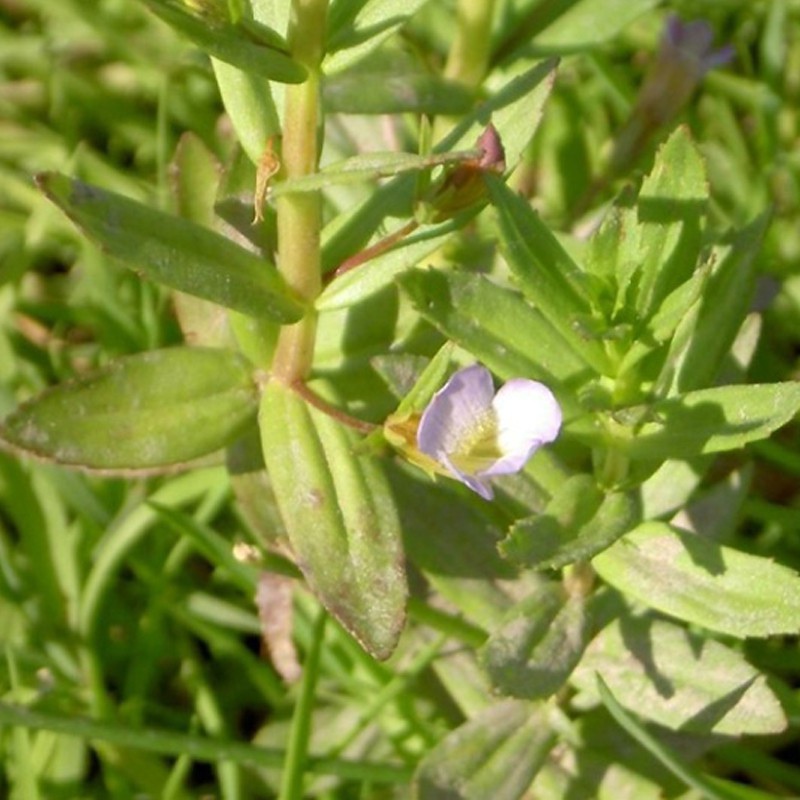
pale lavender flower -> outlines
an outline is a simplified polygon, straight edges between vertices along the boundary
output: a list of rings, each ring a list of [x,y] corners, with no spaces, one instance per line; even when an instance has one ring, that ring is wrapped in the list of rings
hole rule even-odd
[[[673,14],[666,22],[656,57],[645,78],[631,116],[616,137],[610,161],[610,171],[614,174],[621,174],[636,161],[648,141],[660,127],[676,117],[689,100],[707,72],[730,61],[735,53],[730,45],[713,50],[713,29],[706,20],[683,21]]]
[[[560,430],[562,419],[561,409],[550,389],[538,382],[521,378],[509,380],[495,393],[491,375],[485,367],[476,364],[460,370],[436,393],[422,415],[417,432],[417,446],[420,451],[445,467],[450,474],[486,499],[493,499],[493,490],[483,479],[518,472],[539,447],[554,440]]]

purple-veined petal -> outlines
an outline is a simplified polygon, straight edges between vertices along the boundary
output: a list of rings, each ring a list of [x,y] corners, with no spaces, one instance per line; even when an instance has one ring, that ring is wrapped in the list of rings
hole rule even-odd
[[[562,420],[561,410],[551,391],[541,383],[522,378],[509,380],[495,395],[491,374],[485,367],[477,364],[458,371],[432,399],[422,415],[417,433],[417,444],[420,451],[436,460],[454,477],[487,500],[493,499],[493,490],[483,478],[514,473],[520,470],[539,447],[554,440],[558,434]]]
[[[448,381],[434,396],[422,415],[417,434],[417,440],[420,451],[440,461],[442,454],[451,453],[458,449],[466,434],[474,425],[476,420],[486,413],[491,407],[494,391],[491,374],[485,367],[476,364],[455,373]]]

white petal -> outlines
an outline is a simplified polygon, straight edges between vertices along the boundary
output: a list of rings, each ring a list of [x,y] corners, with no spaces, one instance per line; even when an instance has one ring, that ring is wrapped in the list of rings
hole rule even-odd
[[[511,379],[499,390],[492,404],[497,417],[499,450],[504,454],[497,462],[480,474],[487,475],[509,474],[519,470],[539,447],[556,439],[561,426],[562,416],[560,406],[551,391],[543,384],[525,379]]]

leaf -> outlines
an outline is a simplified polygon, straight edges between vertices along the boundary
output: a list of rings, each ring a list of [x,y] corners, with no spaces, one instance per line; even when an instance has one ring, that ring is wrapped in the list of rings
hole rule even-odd
[[[198,137],[188,133],[181,137],[169,172],[175,208],[180,216],[208,228],[214,224],[214,204],[221,167],[215,158]],[[190,295],[175,291],[172,298],[177,318],[186,342],[194,346],[225,347],[231,344],[228,328],[226,310],[215,303]]]
[[[488,674],[495,691],[518,698],[533,700],[549,697],[560,690],[579,661],[593,633],[590,616],[583,596],[568,596],[561,583],[548,582],[515,606],[507,613],[502,623],[491,635],[481,652],[481,662]]]
[[[303,306],[296,300],[273,265],[206,228],[155,210],[143,204],[56,173],[43,173],[36,177],[38,186],[89,238],[127,266],[149,278],[179,290],[255,317],[267,317],[283,323],[295,322],[303,316]]]
[[[658,5],[658,0],[581,0],[566,6],[566,10],[536,36],[534,41],[537,51],[564,53],[587,49],[614,38],[635,20]]]
[[[191,13],[183,4],[169,0],[141,0],[151,11],[209,55],[239,68],[246,73],[285,83],[302,83],[306,78],[307,70],[287,54],[285,41],[278,33],[265,25],[252,21],[246,23],[233,24],[227,19],[226,11],[221,9],[222,16],[210,18]]]
[[[432,270],[415,270],[400,277],[398,282],[411,298],[416,309],[448,337],[469,351],[481,362],[503,379],[521,376],[540,379],[552,386],[576,382],[587,375],[585,365],[546,320],[517,293],[501,287],[482,276],[455,272],[443,272]],[[568,403],[570,398],[566,396],[558,400]]]
[[[732,793],[726,791],[722,781],[713,781],[682,762],[681,758],[660,742],[625,711],[613,695],[601,676],[597,673],[596,677],[598,692],[602,702],[619,725],[638,743],[648,752],[654,756],[688,786],[694,789],[700,796],[709,800],[733,800],[742,796],[738,792]]]
[[[428,0],[361,0],[355,3],[337,3],[333,5],[328,17],[328,38],[323,70],[326,75],[332,75],[354,64],[368,55],[405,24]]]
[[[700,223],[705,212],[708,198],[708,188],[703,161],[686,128],[680,126],[658,150],[653,168],[642,184],[637,202],[638,232],[638,267],[630,283],[633,293],[626,303],[635,313],[637,320],[647,320],[656,311],[667,296],[691,276],[698,259],[700,244]],[[627,275],[618,277],[620,291],[628,285]]]
[[[264,458],[293,553],[311,588],[331,614],[376,658],[385,659],[392,653],[404,624],[407,593],[398,515],[385,477],[373,458],[356,455],[354,436],[339,423],[310,406],[293,391],[272,381],[264,392],[259,416]]]
[[[257,394],[248,362],[233,351],[177,347],[122,358],[88,376],[49,389],[8,416],[0,429],[2,441],[26,453],[62,464],[112,472],[147,470],[183,463],[226,447],[253,419],[257,406]]]
[[[490,120],[502,140],[508,170],[515,166],[535,132],[554,81],[556,61],[550,60],[529,66],[530,62],[515,65],[512,71],[496,76],[499,87],[493,82],[494,94],[459,122],[453,130],[434,146],[434,152],[440,154],[473,148]],[[416,181],[410,176],[400,176],[376,190],[368,200],[348,216],[338,218],[323,230],[323,261],[325,272],[333,269],[362,247],[378,229],[387,216],[406,215],[411,213]]]
[[[631,458],[662,460],[670,458],[688,458],[699,455],[736,449],[750,442],[763,439],[792,419],[800,409],[800,384],[793,382],[719,387],[689,392],[681,396],[654,403],[648,410],[647,419],[638,430],[634,438],[624,443],[624,450]]]
[[[515,522],[506,539],[498,546],[501,554],[518,564],[541,570],[558,569],[575,562],[590,559],[608,547],[637,524],[641,518],[639,498],[634,493],[612,492],[605,495],[599,490],[593,478],[578,474],[565,481],[542,513]]]
[[[687,533],[661,522],[650,522],[640,526],[595,558],[592,563],[599,575],[613,587],[650,607],[679,619],[740,638],[800,633],[800,575],[788,568],[765,558],[740,552],[694,534]]]
[[[287,193],[310,192],[333,186],[350,183],[372,181],[379,178],[432,169],[444,165],[457,165],[477,156],[481,152],[474,148],[470,150],[462,150],[424,156],[405,152],[379,151],[361,154],[330,164],[320,171],[276,184],[272,189],[272,196],[277,197]]]
[[[484,800],[517,800],[524,795],[555,743],[556,737],[549,724],[544,709],[525,702],[509,700],[490,706],[439,742],[421,761],[414,779],[413,797],[417,800]]]
[[[707,386],[713,382],[730,351],[738,333],[751,306],[758,267],[757,256],[769,223],[769,215],[765,214],[734,236],[733,240],[714,267],[705,288],[696,319],[687,320],[687,329],[674,345],[676,365],[671,383],[674,394]]]
[[[437,75],[429,73],[404,70],[369,69],[361,64],[355,69],[339,73],[325,79],[322,86],[323,103],[327,112],[351,114],[387,114],[410,113],[437,115],[461,115],[470,111],[474,101],[474,94],[461,84],[445,80]]]
[[[649,617],[637,618],[625,617],[615,621],[595,638],[572,677],[572,682],[591,698],[596,696],[596,674],[600,674],[623,706],[643,718],[677,731],[701,734],[713,733],[733,736],[775,734],[786,729],[787,720],[779,702],[762,675],[737,652],[713,640],[699,636],[671,623]]]
[[[504,590],[506,583],[517,578],[515,570],[497,554],[496,544],[501,534],[500,530],[488,520],[479,500],[466,495],[453,487],[451,483],[421,484],[418,472],[389,465],[387,472],[400,516],[406,550],[409,560],[443,598],[469,622],[487,630],[497,625],[504,611],[513,601]]]
[[[580,333],[580,328],[591,316],[592,304],[585,276],[527,202],[494,176],[486,176],[486,181],[497,216],[497,230],[502,251],[525,296],[558,332],[574,353],[598,373],[607,373],[609,369],[608,360],[600,342]]]
[[[280,133],[280,123],[270,83],[258,75],[217,59],[212,59],[214,74],[225,109],[236,134],[236,138],[252,163],[258,166],[270,138]]]

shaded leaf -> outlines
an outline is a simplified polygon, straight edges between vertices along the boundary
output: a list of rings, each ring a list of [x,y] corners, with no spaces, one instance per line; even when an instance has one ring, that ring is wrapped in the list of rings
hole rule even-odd
[[[500,544],[500,552],[515,563],[540,569],[558,569],[574,562],[590,559],[608,547],[637,524],[641,518],[638,496],[632,493],[613,492],[603,495],[592,477],[580,475],[569,478],[554,496],[542,513],[518,521],[511,527],[508,537]]]
[[[555,743],[556,737],[549,724],[544,709],[525,702],[509,700],[490,706],[439,742],[422,760],[415,775],[413,796],[419,800],[483,800],[490,797],[494,800],[517,800],[524,794]]]
[[[757,256],[769,223],[769,215],[763,215],[736,235],[730,245],[721,254],[719,263],[715,265],[705,287],[696,318],[688,319],[685,326],[687,330],[679,333],[673,346],[672,361],[676,362],[671,382],[673,392],[678,393],[707,386],[713,382],[730,351],[751,306],[758,267]]]
[[[367,70],[360,68],[334,75],[323,82],[322,93],[324,105],[328,112],[354,114],[389,114],[404,113],[461,115],[469,111],[474,103],[473,93],[460,84],[445,80],[437,75],[422,72]]]
[[[494,630],[481,652],[481,659],[495,690],[510,696],[532,700],[546,698],[560,690],[579,661],[592,634],[591,618],[583,597],[568,595],[560,583],[548,582],[515,606],[507,613],[500,627]]]

